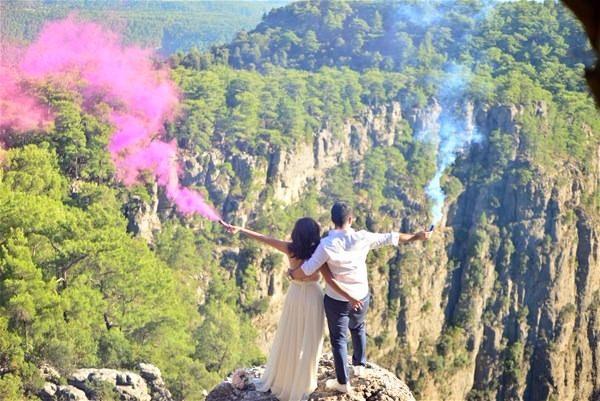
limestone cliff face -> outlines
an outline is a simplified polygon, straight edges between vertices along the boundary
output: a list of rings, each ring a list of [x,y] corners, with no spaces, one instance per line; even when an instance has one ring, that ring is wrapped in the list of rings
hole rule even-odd
[[[599,169],[585,174],[572,167],[560,172],[538,172],[522,177],[529,159],[520,145],[523,139],[516,117],[524,110],[514,106],[479,107],[474,110],[477,126],[487,138],[495,130],[508,134],[509,157],[499,176],[475,179],[480,172],[497,171],[498,155],[488,140],[457,162],[454,173],[464,184],[463,192],[449,206],[443,236],[433,240],[426,249],[417,249],[418,258],[403,262],[407,255],[401,251],[398,278],[403,307],[398,315],[401,356],[383,358],[404,366],[403,372],[412,377],[408,382],[419,385],[422,399],[595,400],[600,396],[598,385],[598,315],[600,308],[600,256],[598,248],[598,218],[586,202],[598,191]],[[417,361],[426,355],[427,367],[423,369]],[[405,283],[419,276],[416,287]],[[538,105],[539,118],[544,118],[543,105]]]
[[[216,151],[209,157],[214,161],[230,159],[236,176],[244,183],[251,181],[270,186],[274,192],[274,200],[287,204],[297,201],[309,185],[319,188],[323,185],[323,179],[328,170],[346,161],[360,161],[366,150],[372,146],[393,146],[396,132],[403,120],[399,103],[395,102],[389,105],[366,110],[354,119],[348,120],[339,128],[326,127],[315,133],[312,141],[301,143],[291,150],[285,150],[275,147],[269,151],[267,156],[239,155],[229,155],[225,152]],[[208,169],[205,177],[199,176],[194,179],[211,183],[218,181],[218,171]],[[239,216],[243,214],[236,203],[237,208],[230,208]],[[255,206],[251,203],[250,208]]]
[[[492,170],[497,160],[494,148],[487,142],[457,166],[459,179],[468,183],[453,208],[447,223],[454,233],[448,257],[458,262],[449,282],[447,302],[444,306],[447,319],[455,322],[468,313],[466,336],[470,359],[468,375],[472,378],[474,394],[492,390],[501,399],[548,400],[598,399],[598,321],[600,286],[600,256],[598,248],[598,217],[585,201],[597,193],[600,174],[598,169],[585,174],[573,167],[557,172],[537,171],[530,176],[522,176],[528,158],[519,144],[524,140],[519,125],[514,123],[514,117],[523,111],[516,107],[496,107],[478,111],[477,118],[486,137],[496,130],[511,133],[511,158],[507,160],[500,178],[489,180],[487,185],[479,180],[468,182],[475,169]],[[477,291],[471,293],[470,286],[477,278],[477,274],[482,274]],[[545,116],[544,104],[539,104],[535,112],[542,120]],[[477,221],[485,212],[487,222]]]
[[[419,400],[600,400],[600,290],[599,217],[593,205],[599,192],[600,148],[591,169],[584,171],[572,164],[557,170],[533,165],[519,121],[525,112],[542,124],[548,113],[543,102],[534,106],[467,104],[462,109],[485,139],[461,156],[447,174],[460,188],[448,196],[443,221],[430,243],[380,249],[370,260],[370,278],[373,300],[369,318],[369,357],[405,379]],[[395,103],[368,109],[337,127],[324,127],[310,141],[297,144],[291,151],[275,147],[259,154],[234,154],[226,147],[217,147],[208,154],[187,156],[185,183],[206,187],[213,203],[222,205],[225,218],[243,224],[271,208],[274,201],[288,206],[300,199],[309,187],[321,192],[326,175],[342,162],[354,162],[360,176],[360,166],[366,152],[373,147],[393,146],[407,129],[417,132],[427,128],[435,130],[442,108],[434,99],[424,108],[407,108]],[[269,299],[268,310],[254,318],[266,353],[274,333],[285,293],[284,265],[266,271],[259,269],[259,296]],[[408,190],[399,213],[400,227],[385,227],[371,221],[369,228],[415,230],[427,224],[427,206],[422,194]],[[500,145],[492,138],[495,132],[501,133]]]
[[[470,105],[464,109],[485,139],[498,130],[506,142],[502,154],[491,141],[485,140],[459,159],[451,172],[462,184],[462,190],[448,201],[444,223],[431,243],[379,250],[371,267],[370,280],[374,300],[369,319],[371,357],[405,378],[423,400],[587,400],[600,398],[599,360],[600,257],[598,247],[598,218],[589,207],[590,197],[598,191],[599,169],[585,173],[572,166],[560,171],[544,171],[531,168],[519,119],[526,109],[513,105]],[[320,190],[326,172],[344,160],[359,162],[369,146],[392,146],[397,132],[407,123],[416,133],[425,128],[435,129],[442,107],[433,100],[427,108],[402,111],[399,104],[379,107],[345,123],[340,133],[325,129],[316,134],[313,142],[299,145],[293,152],[273,151],[266,166],[257,158],[236,172],[251,171],[272,186],[276,200],[288,204],[298,199],[308,184]],[[257,324],[264,329],[266,345],[275,329],[283,292],[282,269],[276,269],[262,281],[265,297],[270,284],[272,301],[268,312],[257,319]],[[418,221],[426,208],[419,199],[407,199],[405,214],[413,214],[411,222]],[[237,217],[246,215],[257,207],[246,199],[233,209]],[[544,119],[547,113],[543,103],[534,108],[535,118]]]

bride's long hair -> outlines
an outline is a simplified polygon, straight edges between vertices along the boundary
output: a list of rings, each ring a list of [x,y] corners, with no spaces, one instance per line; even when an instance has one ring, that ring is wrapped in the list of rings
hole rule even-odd
[[[294,258],[304,260],[309,259],[314,252],[320,241],[320,234],[321,230],[319,224],[314,219],[307,217],[297,220],[291,235],[292,242],[289,246],[289,250]]]

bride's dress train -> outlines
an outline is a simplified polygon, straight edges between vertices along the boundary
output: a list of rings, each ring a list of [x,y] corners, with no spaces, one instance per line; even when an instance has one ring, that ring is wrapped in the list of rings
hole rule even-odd
[[[324,321],[323,290],[317,281],[292,281],[288,290],[283,310],[272,347],[269,354],[265,372],[257,386],[258,391],[270,391],[281,401],[299,401],[304,399],[317,388],[317,373],[318,361],[322,352]]]

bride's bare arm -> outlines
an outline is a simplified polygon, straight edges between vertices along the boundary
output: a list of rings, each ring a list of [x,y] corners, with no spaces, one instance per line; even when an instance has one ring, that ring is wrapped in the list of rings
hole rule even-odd
[[[363,305],[361,300],[358,300],[349,295],[344,289],[340,287],[333,277],[333,275],[327,264],[324,264],[319,270],[327,284],[333,288],[336,292],[340,294],[347,299],[351,304],[354,309],[360,309]]]
[[[233,234],[239,232],[240,232],[253,239],[268,245],[290,256],[289,246],[289,242],[273,238],[251,230],[241,227],[232,225],[220,220],[219,223],[224,226],[227,231]]]

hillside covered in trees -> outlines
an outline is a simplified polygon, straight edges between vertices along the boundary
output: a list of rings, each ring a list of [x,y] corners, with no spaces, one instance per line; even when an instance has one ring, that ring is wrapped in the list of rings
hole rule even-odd
[[[46,0],[8,0],[0,2],[0,36],[5,40],[9,39],[17,43],[30,42],[40,31],[44,23],[65,17],[72,12],[86,19],[100,22],[121,33],[127,42],[140,44],[151,48],[158,49],[161,54],[168,55],[177,51],[188,51],[192,48],[204,49],[216,43],[226,43],[242,28],[249,29],[255,26],[262,16],[272,8],[286,4],[286,1],[267,0],[259,1],[172,1],[168,2],[148,1],[120,1],[104,0],[96,1],[72,0],[68,1]]]
[[[203,192],[227,220],[281,237],[288,236],[295,219],[309,214],[328,227],[328,206],[338,198],[353,202],[360,229],[413,231],[428,225],[432,216],[425,188],[438,169],[439,142],[426,140],[449,120],[476,131],[480,139],[458,152],[456,161],[443,171],[441,183],[446,195],[443,222],[429,244],[377,250],[369,259],[373,304],[369,317],[369,357],[405,380],[420,400],[592,400],[600,395],[600,256],[597,251],[600,222],[599,154],[600,120],[582,78],[583,68],[593,60],[581,29],[567,11],[556,2],[507,2],[489,6],[475,0],[450,2],[298,2],[269,12],[255,29],[239,32],[229,44],[172,55],[168,62],[183,97],[179,117],[165,129],[180,144],[184,183]],[[237,237],[229,237],[216,225],[200,218],[181,217],[153,182],[127,189],[116,180],[106,146],[112,130],[102,116],[85,110],[76,94],[47,85],[37,90],[56,115],[47,133],[4,131],[0,193],[0,399],[33,398],[42,384],[39,367],[48,362],[64,374],[77,367],[131,368],[144,361],[158,365],[176,399],[195,400],[235,368],[263,362],[277,319],[286,285],[286,262],[280,255]],[[184,24],[178,32],[201,48],[224,37],[205,36]],[[156,15],[156,2],[128,7],[144,29],[152,26],[138,8],[147,6]],[[13,14],[14,32],[22,32],[28,13],[3,3]],[[126,39],[154,45],[155,34],[133,29]],[[448,85],[459,94],[447,95]]]

